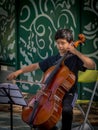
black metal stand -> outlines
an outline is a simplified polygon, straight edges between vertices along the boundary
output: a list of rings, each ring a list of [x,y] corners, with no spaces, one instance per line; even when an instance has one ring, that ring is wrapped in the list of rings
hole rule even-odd
[[[13,106],[11,102],[10,107],[10,122],[11,130],[13,130]]]
[[[10,91],[9,89],[7,93],[7,89],[3,88],[2,89],[5,93],[5,97],[6,95],[9,99],[8,104],[10,104],[10,124],[11,130],[13,130],[13,103],[14,103],[10,95]]]
[[[3,83],[1,84],[0,85],[0,103],[5,104],[10,104],[10,129],[13,130],[13,104],[24,106],[26,106],[27,105],[23,98],[21,93],[18,87],[17,86],[17,85],[7,83]]]

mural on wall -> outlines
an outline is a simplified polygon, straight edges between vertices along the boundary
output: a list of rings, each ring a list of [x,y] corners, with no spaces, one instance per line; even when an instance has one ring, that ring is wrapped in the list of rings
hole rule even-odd
[[[13,65],[15,65],[15,0],[0,0],[0,64]]]
[[[82,5],[82,31],[84,35],[85,35],[87,40],[84,47],[83,45],[81,49],[82,51],[82,52],[93,59],[96,63],[96,68],[98,71],[98,0],[84,0],[83,4]],[[87,96],[88,93],[88,97],[91,97],[91,93],[93,92],[93,87],[91,87],[95,84],[83,84],[84,87],[82,87],[83,91],[82,89],[82,98],[84,99],[86,98],[85,95]],[[95,98],[98,97],[98,87],[97,87],[95,95]]]
[[[19,50],[20,54],[19,58],[20,62],[20,66],[19,68],[24,66],[35,62],[40,61],[46,58],[50,55],[56,54],[56,48],[54,40],[54,35],[57,29],[62,28],[69,28],[73,30],[73,34],[77,33],[76,34],[77,38],[78,36],[79,30],[77,30],[77,25],[79,25],[79,19],[77,18],[79,14],[78,15],[79,11],[78,11],[76,16],[76,11],[79,8],[78,3],[78,1],[76,5],[75,1],[71,0],[63,1],[65,0],[56,0],[58,1],[52,0],[39,0],[35,1],[29,0],[24,0],[24,3],[23,1],[21,2],[20,0],[20,10],[19,15],[20,13],[19,22],[19,26],[20,24],[19,31]],[[42,76],[42,72],[38,71],[30,73],[27,73],[19,77],[22,79],[29,81],[39,81],[40,83]],[[27,92],[27,91],[31,92],[35,90],[34,89],[30,84],[31,88],[30,86],[29,88],[27,84],[22,84],[20,85],[22,90]]]
[[[82,47],[82,51],[88,55],[88,56],[93,58],[95,61],[97,65],[97,69],[98,69],[98,64],[97,64],[98,62],[98,0],[87,0],[83,3],[83,7],[82,22],[83,22],[82,25],[83,25],[82,28],[83,32],[87,39],[87,43],[86,45]],[[86,20],[83,19],[86,18]],[[90,14],[90,18],[89,16]]]

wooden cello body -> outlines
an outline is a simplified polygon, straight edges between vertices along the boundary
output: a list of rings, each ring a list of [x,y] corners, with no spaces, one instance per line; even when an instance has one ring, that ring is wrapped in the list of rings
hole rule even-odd
[[[51,128],[57,123],[60,118],[62,110],[62,100],[65,94],[73,85],[75,81],[75,77],[73,73],[65,66],[62,66],[59,71],[59,72],[55,77],[54,75],[54,80],[49,84],[48,88],[44,90],[45,95],[44,93],[41,97],[40,95],[40,98],[39,107],[35,113],[36,113],[33,121],[32,122],[33,125],[36,126],[37,126],[43,129],[47,129],[47,130]],[[29,122],[31,117],[34,106],[33,106],[36,99],[35,98],[34,96],[33,98],[29,103],[27,108],[26,106],[22,112],[22,118],[27,124],[31,123]],[[49,75],[49,74],[54,68],[55,67],[51,67],[47,72],[46,70],[45,77],[43,77],[43,83]],[[62,76],[60,77],[59,78],[59,73]]]
[[[24,122],[25,122],[32,127],[37,127],[41,130],[50,130],[59,120],[61,116],[62,110],[62,100],[67,91],[69,91],[74,84],[75,82],[75,76],[73,72],[69,70],[70,69],[66,66],[60,63],[59,64],[57,67],[55,66],[49,68],[45,73],[43,77],[42,83],[45,83],[46,85],[44,89],[41,91],[43,92],[40,96],[40,92],[36,97],[36,95],[33,97],[31,99],[28,103],[28,106],[23,108],[22,114],[22,118]],[[61,60],[61,61],[62,62],[64,59]],[[51,79],[48,79],[49,78]]]

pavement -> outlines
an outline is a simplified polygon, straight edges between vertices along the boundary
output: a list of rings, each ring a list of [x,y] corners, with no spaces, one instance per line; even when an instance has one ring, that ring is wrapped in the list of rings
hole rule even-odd
[[[12,117],[11,116],[10,112],[0,112],[0,130],[30,130],[30,128],[27,124],[22,121],[21,116],[19,113],[14,113]]]
[[[19,113],[13,113],[11,117],[11,113],[9,112],[4,112],[0,111],[0,130],[31,130],[31,129],[27,124],[23,122],[21,118],[21,114]],[[98,130],[98,126],[93,126],[90,127],[87,123],[83,130],[94,130]],[[72,130],[81,130],[83,129],[79,129],[81,125],[76,122],[76,123],[73,124]],[[92,129],[90,128],[92,127]]]

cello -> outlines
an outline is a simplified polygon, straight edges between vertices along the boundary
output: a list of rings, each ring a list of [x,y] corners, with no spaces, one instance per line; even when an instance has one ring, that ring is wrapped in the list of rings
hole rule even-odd
[[[66,58],[69,54],[67,53],[62,56],[57,65],[50,67],[44,74],[42,81],[42,86],[41,93],[39,92],[29,100],[28,105],[22,109],[22,120],[26,123],[32,128],[39,128],[39,130],[50,130],[53,126],[57,125],[56,124],[59,120],[61,116],[62,110],[62,100],[65,94],[71,89],[75,82],[76,77],[75,76],[73,72],[69,70],[69,68],[63,64],[64,60],[66,60]],[[72,44],[72,46],[77,47],[77,46],[85,41],[85,38],[83,34],[79,34],[79,40]]]

